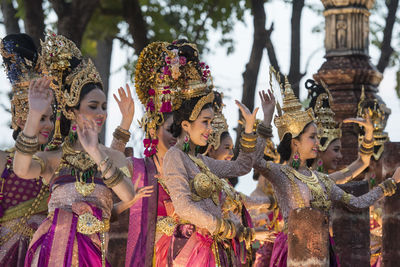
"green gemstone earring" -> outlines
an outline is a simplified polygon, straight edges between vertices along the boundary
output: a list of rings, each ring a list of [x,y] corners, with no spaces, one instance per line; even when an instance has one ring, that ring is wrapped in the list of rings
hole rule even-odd
[[[190,150],[189,141],[189,137],[187,134],[185,137],[183,146],[182,151],[186,153],[188,153]]]

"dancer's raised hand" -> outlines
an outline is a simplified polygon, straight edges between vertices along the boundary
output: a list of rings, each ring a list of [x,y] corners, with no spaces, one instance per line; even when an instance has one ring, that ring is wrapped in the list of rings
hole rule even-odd
[[[98,145],[99,145],[98,140],[98,127],[95,122],[96,121],[90,120],[89,120],[82,115],[80,113],[77,118],[78,126],[77,128],[78,138],[82,146],[87,153],[92,156],[93,154],[97,152],[99,148]]]
[[[129,129],[133,120],[135,110],[135,106],[134,101],[132,97],[130,88],[128,84],[126,84],[126,92],[122,86],[118,90],[119,99],[116,94],[112,94],[114,98],[118,104],[122,117],[120,127],[126,130],[130,130]]]
[[[36,80],[33,80],[30,82],[28,95],[29,105],[29,112],[35,113],[41,116],[43,114],[47,111],[49,107],[53,100],[53,92],[49,86],[51,81],[48,77],[43,77]]]
[[[365,118],[359,118],[361,117],[353,118],[349,118],[342,121],[345,123],[356,123],[360,126],[364,127],[365,134],[365,138],[368,140],[372,140],[373,135],[373,131],[374,127],[368,110],[367,109],[365,113]]]
[[[271,90],[267,90],[268,93],[266,93],[263,89],[259,94],[261,102],[262,109],[264,114],[264,124],[267,126],[271,124],[275,107],[275,98]]]
[[[235,100],[235,102],[239,108],[243,117],[245,121],[245,132],[247,133],[251,133],[253,132],[253,128],[256,120],[256,115],[258,111],[259,108],[257,108],[251,113],[249,109],[243,104],[237,100]]]

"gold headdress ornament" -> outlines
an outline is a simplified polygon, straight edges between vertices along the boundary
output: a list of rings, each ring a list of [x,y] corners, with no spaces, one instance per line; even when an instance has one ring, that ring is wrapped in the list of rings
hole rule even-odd
[[[378,99],[368,100],[366,99],[364,86],[362,86],[362,91],[358,108],[357,115],[360,117],[365,117],[365,112],[368,112],[374,127],[373,133],[374,141],[374,151],[373,156],[375,160],[379,160],[384,150],[384,144],[389,141],[389,137],[387,132],[384,132],[386,125],[388,117],[391,113],[391,111],[384,103],[380,103]],[[359,134],[359,143],[361,143],[363,139],[363,135]]]
[[[207,83],[209,75],[208,67],[203,63],[196,62],[186,57],[179,48],[186,46],[191,47],[195,58],[199,57],[196,44],[184,43],[153,42],[143,49],[140,55],[136,66],[135,75],[135,85],[137,94],[146,111],[140,123],[141,127],[145,127],[146,137],[143,142],[145,147],[145,156],[152,156],[156,151],[156,147],[159,141],[149,136],[149,130],[156,128],[164,123],[164,118],[163,113],[171,112],[179,108],[183,100],[198,96],[202,96],[209,87]],[[195,114],[198,108],[195,107],[193,113]],[[208,101],[210,97],[206,99]]]
[[[20,119],[25,122],[29,111],[28,95],[29,85],[31,80],[38,77],[38,69],[34,62],[17,54],[14,50],[18,44],[16,44],[11,40],[0,40],[0,52],[3,58],[7,63],[3,62],[6,74],[12,86],[11,112],[12,114],[11,126],[14,131],[18,129],[17,121]]]
[[[325,152],[331,142],[336,139],[340,139],[342,135],[341,127],[339,123],[334,120],[334,116],[335,114],[330,107],[332,101],[332,97],[326,85],[322,81],[322,85],[326,92],[321,94],[317,98],[316,103],[314,109],[316,119],[316,123],[318,128],[318,139],[326,138],[324,145],[319,144],[319,150]],[[324,107],[324,101],[328,101],[329,105],[326,107]]]
[[[219,148],[221,140],[221,136],[223,132],[228,132],[228,125],[225,117],[222,112],[224,106],[225,105],[221,103],[220,107],[216,102],[214,105],[214,117],[212,121],[211,122],[211,126],[213,130],[209,137],[208,141],[208,145],[213,147],[216,151]],[[222,93],[221,96],[222,98]]]
[[[281,142],[286,133],[290,133],[293,138],[297,137],[303,130],[306,125],[311,122],[315,120],[313,110],[310,108],[305,111],[302,110],[302,106],[297,97],[295,96],[286,76],[285,75],[285,80],[284,91],[282,92],[283,104],[282,109],[278,104],[277,109],[278,115],[274,119],[275,126],[278,128],[278,134]],[[279,74],[271,66],[270,71],[270,75],[274,77],[280,85],[281,90],[283,86],[280,82]]]
[[[54,90],[59,110],[61,110],[67,119],[71,120],[75,119],[74,113],[67,108],[69,107],[73,107],[78,104],[81,91],[84,85],[91,83],[98,84],[102,84],[101,78],[96,68],[90,59],[86,60],[83,59],[80,51],[72,41],[60,35],[57,35],[52,32],[48,32],[45,41],[40,43],[42,47],[41,54],[41,67],[45,73],[54,78],[50,86]],[[79,65],[75,67],[71,66],[71,59],[75,58],[80,61]]]

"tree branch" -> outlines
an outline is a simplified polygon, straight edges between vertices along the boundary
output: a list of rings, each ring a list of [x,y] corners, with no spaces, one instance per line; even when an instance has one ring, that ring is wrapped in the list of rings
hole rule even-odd
[[[118,40],[122,43],[130,47],[134,48],[134,44],[123,38],[118,36],[114,36],[114,38]]]
[[[24,24],[26,33],[32,37],[34,41],[36,46],[39,47],[40,45],[40,40],[43,39],[44,35],[45,26],[44,21],[44,12],[42,6],[43,0],[24,0],[25,14]]]
[[[134,41],[133,46],[135,50],[135,54],[139,55],[143,49],[149,42],[147,35],[147,26],[142,14],[140,4],[138,0],[122,0],[123,11],[123,15],[129,26],[128,29]]]
[[[396,13],[398,8],[399,2],[399,0],[389,0],[391,1],[386,1],[386,5],[388,9],[388,13],[385,22],[385,26],[383,34],[383,39],[381,45],[381,54],[377,65],[377,69],[382,73],[384,72],[389,63],[390,59],[391,56],[394,50],[391,46],[391,43],[394,25],[396,20]]]
[[[63,35],[70,39],[80,48],[83,36],[84,33],[91,17],[96,8],[100,7],[100,0],[73,0],[68,2],[68,3],[63,0],[49,0],[58,16],[57,28],[58,26],[58,33]]]
[[[292,7],[291,30],[291,39],[290,68],[288,78],[292,86],[294,92],[297,97],[299,97],[299,83],[301,79],[304,75],[300,71],[300,56],[301,34],[301,18],[302,10],[304,7],[304,0],[296,0],[292,2]]]
[[[271,23],[271,25],[269,29],[267,29],[266,34],[266,40],[265,47],[267,51],[269,62],[275,69],[277,71],[280,73],[281,73],[280,68],[275,51],[271,38],[271,35],[274,29],[274,23]]]
[[[20,33],[20,28],[18,24],[18,19],[16,16],[17,11],[16,10],[13,5],[12,1],[6,0],[1,0],[0,5],[3,16],[5,28],[6,30],[6,34],[16,33]]]

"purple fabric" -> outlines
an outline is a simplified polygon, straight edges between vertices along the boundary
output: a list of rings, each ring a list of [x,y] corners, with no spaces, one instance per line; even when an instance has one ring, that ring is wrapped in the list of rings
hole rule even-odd
[[[72,265],[72,261],[73,249],[74,241],[76,233],[78,218],[79,217],[74,215],[76,214],[73,215],[71,226],[68,240],[67,247],[67,253],[65,254],[64,265],[65,266],[70,266]]]
[[[89,237],[83,234],[77,232],[76,237],[78,245],[78,249],[79,267],[101,267],[102,265],[102,261],[101,257],[102,257],[101,251],[97,248]],[[106,260],[106,265],[107,267],[111,267],[111,266]],[[71,265],[67,265],[65,267],[69,266]]]
[[[158,185],[158,181],[154,176],[157,174],[156,167],[152,158],[139,159],[132,157],[134,169],[134,174],[132,178],[132,182],[135,183],[137,179],[140,179],[138,187],[153,185],[154,193],[148,198],[142,198],[130,208],[130,221],[129,226],[127,251],[125,265],[127,267],[144,266],[152,266],[153,258],[157,215]]]
[[[35,198],[39,193],[42,186],[42,180],[32,180],[22,179],[15,175],[13,171],[6,167],[3,171],[1,177],[5,179],[3,188],[4,196],[2,201],[0,201],[1,207],[4,211],[12,207],[14,207],[28,200]]]
[[[50,229],[48,233],[46,234],[42,244],[41,245],[41,249],[40,251],[38,265],[41,266],[48,266],[49,257],[50,257],[51,248],[53,243],[55,231],[57,224],[59,209],[55,209],[54,214],[54,218]]]
[[[72,265],[74,241],[76,240],[78,245],[78,251],[79,267],[102,267],[101,251],[95,244],[90,237],[77,232],[78,215],[72,212],[72,219],[69,233],[64,233],[69,235],[66,246],[64,244],[66,250],[64,260],[60,266],[66,267]],[[57,244],[54,238],[58,220],[60,209],[56,208],[54,212],[54,215],[52,223],[47,233],[43,234],[29,249],[25,261],[25,267],[31,266],[35,252],[40,248],[38,266],[48,266],[51,253],[52,246]],[[89,203],[86,203],[91,207],[93,215],[98,219],[102,219],[102,210]],[[109,263],[106,260],[106,266],[110,267]]]
[[[58,185],[62,185],[70,183],[74,183],[76,181],[76,177],[69,175],[64,175],[60,176],[51,182],[49,186],[50,190],[51,193],[53,186],[53,185],[57,184]],[[96,178],[95,176],[94,181],[94,183],[97,184],[104,185],[104,181],[100,178]],[[91,183],[92,180],[90,179],[89,178],[88,183]]]

